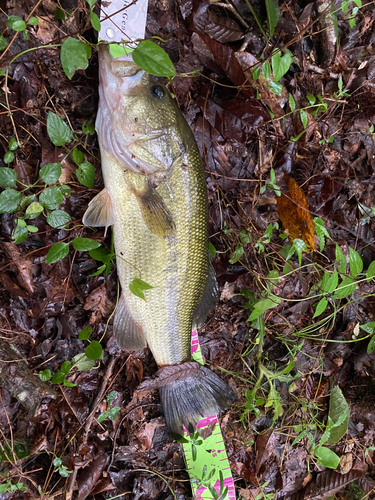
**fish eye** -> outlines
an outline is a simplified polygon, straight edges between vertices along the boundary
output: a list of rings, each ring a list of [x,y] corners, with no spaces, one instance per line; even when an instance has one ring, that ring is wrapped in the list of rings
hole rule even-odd
[[[162,86],[156,85],[151,88],[151,91],[153,95],[154,96],[158,99],[161,100],[164,98],[165,92]]]

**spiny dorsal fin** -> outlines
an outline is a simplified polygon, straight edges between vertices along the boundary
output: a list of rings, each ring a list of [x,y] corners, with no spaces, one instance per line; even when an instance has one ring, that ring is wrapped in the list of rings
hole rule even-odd
[[[144,189],[138,190],[134,188],[132,190],[136,197],[142,213],[143,218],[147,226],[152,233],[158,236],[163,237],[175,229],[175,224],[171,213],[163,200],[156,190],[146,181]]]
[[[129,310],[122,293],[117,308],[113,328],[114,334],[119,347],[126,351],[131,351],[144,348],[147,344],[144,336],[142,327],[134,320]]]
[[[109,193],[106,187],[97,195],[91,200],[85,213],[82,220],[83,224],[90,227],[108,227],[114,224],[114,219],[112,201]]]

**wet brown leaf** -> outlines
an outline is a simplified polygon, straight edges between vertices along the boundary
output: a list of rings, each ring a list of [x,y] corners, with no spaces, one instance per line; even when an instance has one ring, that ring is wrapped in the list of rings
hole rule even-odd
[[[102,454],[91,462],[92,463],[85,468],[79,477],[77,482],[78,484],[78,500],[84,500],[88,497],[98,481],[104,470],[107,466],[110,460],[110,456],[106,454]]]
[[[111,313],[113,306],[111,301],[107,298],[106,291],[105,283],[102,283],[99,287],[92,291],[86,299],[83,309],[92,311],[90,320],[89,324],[93,324],[101,321],[105,318]]]
[[[293,178],[289,176],[288,181],[288,189],[277,198],[277,204],[279,215],[285,229],[289,234],[292,239],[302,239],[306,244],[309,251],[315,251],[315,233],[313,220],[304,194],[301,189]]]
[[[33,295],[35,291],[35,286],[33,280],[32,268],[32,264],[30,260],[22,254],[17,245],[13,243],[9,242],[3,242],[3,246],[7,255],[10,260],[16,267],[18,271],[18,280],[21,286],[31,295]]]

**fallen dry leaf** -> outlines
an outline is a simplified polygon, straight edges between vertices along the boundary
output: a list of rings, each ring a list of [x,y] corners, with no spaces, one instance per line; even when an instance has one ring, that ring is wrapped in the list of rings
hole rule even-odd
[[[89,324],[93,324],[100,320],[104,317],[108,316],[112,310],[112,303],[108,299],[106,293],[105,283],[102,283],[99,287],[92,291],[87,298],[83,308],[86,310],[92,310],[92,313]]]
[[[304,241],[310,251],[315,251],[315,236],[313,220],[304,194],[301,189],[293,178],[289,176],[288,181],[288,189],[277,198],[277,204],[279,215],[285,229],[292,239],[300,239]]]

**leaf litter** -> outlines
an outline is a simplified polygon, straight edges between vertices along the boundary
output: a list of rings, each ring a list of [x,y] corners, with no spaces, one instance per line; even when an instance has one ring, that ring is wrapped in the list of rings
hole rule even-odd
[[[374,259],[374,67],[370,48],[374,37],[374,5],[353,3],[330,12],[326,2],[283,4],[278,12],[274,1],[252,2],[256,19],[246,2],[166,2],[150,1],[147,37],[156,36],[168,41],[163,45],[179,73],[195,72],[195,77],[177,76],[170,86],[198,141],[207,178],[213,262],[223,297],[199,332],[203,356],[236,390],[239,400],[220,421],[239,498],[325,498],[351,499],[374,495],[374,351],[369,350],[369,338],[374,332],[374,274],[368,271]],[[62,163],[61,184],[68,185],[60,209],[71,216],[66,226],[50,227],[43,213],[25,222],[38,228],[17,245],[12,236],[22,212],[1,214],[0,283],[0,323],[2,342],[16,347],[6,372],[12,384],[1,383],[0,418],[3,436],[1,470],[6,484],[22,484],[27,490],[17,490],[17,498],[101,498],[123,495],[136,499],[171,499],[170,485],[176,498],[192,497],[180,447],[168,436],[157,394],[136,389],[158,370],[148,350],[123,354],[113,341],[111,315],[117,301],[117,282],[109,250],[100,262],[69,244],[77,237],[93,238],[110,248],[110,238],[78,226],[89,201],[103,187],[96,137],[82,131],[93,125],[97,102],[97,61],[94,49],[90,60],[79,44],[80,70],[64,74],[54,41],[65,45],[97,41],[89,22],[90,7],[73,1],[68,4],[49,2],[9,5],[6,12],[26,20],[32,9],[40,24],[28,27],[29,40],[9,27],[4,13],[0,15],[0,25],[9,48],[0,53],[2,69],[16,56],[2,85],[0,157],[7,159],[12,137],[18,141],[10,167],[17,173],[16,191],[35,184],[24,192],[31,204],[44,188],[37,179],[41,166]],[[58,128],[64,121],[65,141],[73,139],[81,154],[70,156],[57,138],[48,140],[48,116],[53,116]],[[54,374],[62,370],[65,362],[71,363],[66,385],[40,381],[39,372],[47,370]],[[329,431],[329,437],[320,445],[340,457],[337,471],[321,464],[317,447]],[[65,259],[49,264],[44,261],[50,248],[58,242],[68,243]],[[97,342],[104,347],[101,358],[77,362],[87,347]],[[34,404],[27,408],[15,386],[22,377],[34,394],[30,398]],[[90,337],[81,340],[79,332],[92,325]],[[119,407],[119,412],[98,422],[99,416]],[[271,295],[277,298],[269,309],[261,309]],[[339,419],[348,406],[351,418]],[[56,458],[62,459],[59,471],[52,464]],[[275,32],[267,43],[263,32]],[[262,316],[247,320],[257,310]],[[261,373],[268,375],[258,383]]]

